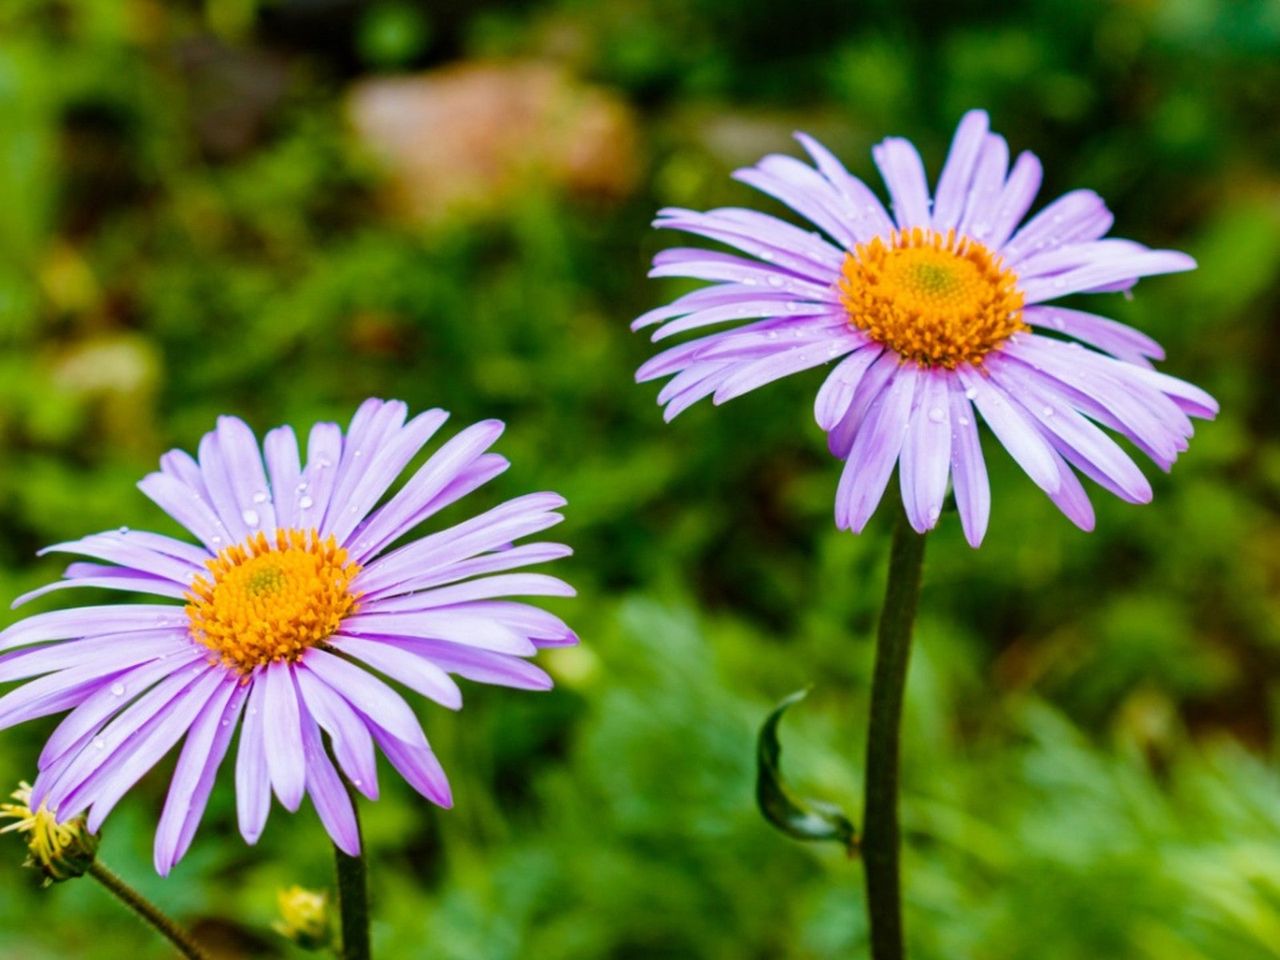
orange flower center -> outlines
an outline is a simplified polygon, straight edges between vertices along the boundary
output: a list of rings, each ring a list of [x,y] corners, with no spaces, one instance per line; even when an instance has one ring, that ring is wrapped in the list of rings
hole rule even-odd
[[[952,368],[964,363],[977,364],[1013,334],[1030,329],[1022,320],[1023,298],[1014,273],[988,248],[970,238],[958,238],[953,230],[943,234],[928,229],[916,228],[894,233],[887,241],[879,237],[858,246],[846,256],[838,286],[852,325],[919,366]]]
[[[331,536],[322,540],[316,531],[277,530],[274,542],[261,531],[243,543],[226,548],[206,563],[211,576],[197,575],[187,596],[191,636],[216,653],[223,664],[246,673],[273,661],[298,659],[305,650],[334,635],[344,617],[356,609],[358,597],[349,587],[361,568]]]

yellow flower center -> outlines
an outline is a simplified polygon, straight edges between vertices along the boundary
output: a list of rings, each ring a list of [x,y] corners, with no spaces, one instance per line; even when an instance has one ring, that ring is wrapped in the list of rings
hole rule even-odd
[[[15,803],[0,803],[0,818],[16,820],[0,829],[0,834],[14,832],[25,835],[29,854],[27,865],[40,869],[50,883],[82,876],[93,862],[98,844],[97,835],[89,834],[85,828],[86,818],[82,815],[74,818],[63,824],[58,823],[56,815],[42,802],[36,810],[31,809],[31,786],[23,781],[11,796]]]
[[[243,543],[226,548],[206,563],[212,577],[197,576],[187,596],[191,635],[217,654],[223,664],[246,673],[271,661],[296,660],[306,650],[335,634],[343,618],[356,608],[358,597],[349,587],[361,568],[331,536],[322,540],[316,531],[277,530],[274,542],[261,531]]]
[[[969,238],[958,238],[953,230],[944,235],[928,229],[916,228],[894,233],[888,241],[878,237],[858,246],[846,256],[838,285],[852,325],[919,366],[952,368],[965,363],[976,364],[1013,334],[1030,328],[1021,319],[1023,299],[1015,274],[985,246]]]

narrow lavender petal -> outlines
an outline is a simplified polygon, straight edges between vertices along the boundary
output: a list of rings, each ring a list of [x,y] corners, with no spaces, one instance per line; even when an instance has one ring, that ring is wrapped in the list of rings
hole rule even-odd
[[[295,678],[306,709],[328,735],[337,761],[354,787],[370,799],[377,799],[379,794],[376,761],[372,737],[362,719],[344,698],[327,685],[313,672],[305,669],[295,671]]]
[[[848,203],[849,214],[848,225],[860,242],[865,242],[876,236],[887,236],[892,232],[894,224],[873,191],[859,179],[851,175],[833,154],[811,137],[802,133],[795,133],[796,138],[811,156],[819,170]]]
[[[205,572],[205,562],[212,556],[198,547],[160,537],[160,542],[168,541],[168,554],[141,540],[140,532],[128,531],[122,533],[114,531],[91,535],[80,540],[55,544],[39,550],[40,557],[52,553],[68,553],[91,557],[185,585],[189,584],[195,574]],[[184,548],[181,555],[173,555],[179,548]]]
[[[991,230],[995,206],[1004,187],[1009,157],[1008,147],[1003,137],[996,134],[988,134],[983,140],[958,232],[985,241]]]
[[[372,516],[362,532],[360,540],[366,547],[387,542],[389,538],[405,531],[404,524],[414,516],[420,507],[438,494],[492,445],[504,431],[504,423],[496,420],[487,420],[467,427],[441,446],[412,476],[398,493]],[[358,542],[356,552],[364,555]]]
[[[289,663],[277,661],[270,664],[259,674],[257,680],[264,688],[261,706],[265,716],[263,739],[268,772],[274,792],[284,807],[291,812],[296,811],[305,793],[306,771],[301,749],[300,714]]]
[[[123,570],[115,576],[85,577],[56,581],[21,595],[12,602],[11,607],[15,609],[30,601],[50,593],[72,588],[90,588],[116,590],[182,599],[189,592],[187,587],[169,580],[155,577],[150,575]]]
[[[971,110],[964,115],[959,123],[937,185],[932,220],[933,229],[943,233],[959,225],[982,147],[989,130],[989,118],[984,110]]]
[[[1129,362],[1150,367],[1148,359],[1163,360],[1165,355],[1160,345],[1148,336],[1127,325],[1086,312],[1058,307],[1034,306],[1023,310],[1023,319],[1029,324],[1065,334]]]
[[[982,240],[993,248],[998,249],[1007,241],[1029,209],[1038,191],[1042,178],[1042,167],[1037,157],[1029,152],[1024,152],[1019,155],[1000,195],[994,202],[990,217],[990,230]]]
[[[1034,279],[1050,278],[1100,261],[1149,252],[1149,248],[1128,239],[1112,237],[1084,242],[1071,242],[1028,256],[1021,260],[1017,270],[1020,279],[1024,284]]]
[[[684,307],[706,306],[750,293],[757,294],[772,289],[792,292],[815,301],[833,298],[828,277],[833,268],[824,268],[817,271],[824,279],[816,280],[810,276],[815,269],[809,264],[803,274],[769,263],[719,251],[697,248],[670,248],[656,254],[648,276],[652,278],[671,277],[722,282],[714,286],[695,290],[683,295],[671,304],[642,315],[645,322],[635,321],[632,329],[641,329],[668,317],[688,312]]]
[[[118,714],[97,733],[89,747],[81,750],[56,783],[50,785],[45,800],[63,818],[73,817],[89,807],[96,797],[97,791],[121,769],[132,769],[132,757],[148,743],[150,732],[183,701],[184,694],[206,677],[211,668],[206,664],[197,664],[189,670],[176,671],[146,692]],[[151,766],[152,762],[139,770],[139,775]]]
[[[217,438],[231,491],[242,522],[253,532],[260,530],[273,531],[276,526],[276,516],[258,442],[253,432],[245,422],[235,417],[223,416],[217,420]]]
[[[1039,423],[1042,434],[1055,436],[1076,451],[1098,471],[1104,474],[1134,502],[1149,502],[1152,496],[1150,485],[1137,466],[1117,444],[1073,409],[1069,400],[1055,391],[1050,390],[1029,375],[1023,375],[1017,365],[994,363],[987,364],[994,380]]]
[[[844,248],[851,248],[857,244],[857,239],[846,223],[833,214],[833,209],[842,205],[842,200],[829,183],[810,167],[793,158],[769,154],[755,166],[735,171],[732,177],[779,200],[820,228]]]
[[[530,690],[550,690],[554,684],[543,670],[523,659],[503,654],[463,646],[445,641],[407,637],[384,637],[378,638],[379,642],[390,645],[428,659],[442,669],[476,682]]]
[[[882,351],[878,345],[871,345],[859,349],[844,359],[831,371],[817,394],[814,411],[817,424],[825,431],[833,429],[845,415],[851,404],[857,387],[865,373]]]
[[[847,459],[857,433],[872,403],[879,397],[900,367],[898,356],[889,350],[880,354],[857,384],[853,397],[843,418],[829,433],[828,445],[832,455],[842,460]]]
[[[711,396],[732,370],[734,365],[731,361],[720,361],[712,363],[701,364],[684,372],[671,383],[659,396],[659,403],[663,405],[663,420],[668,423],[698,402]]]
[[[325,684],[336,691],[356,709],[402,740],[412,742],[422,736],[417,719],[409,705],[390,686],[354,664],[317,648],[308,650],[296,669],[300,672],[311,671]]]
[[[801,277],[819,283],[827,282],[842,263],[843,254],[835,248],[823,243],[815,248],[813,237],[798,228],[779,219],[752,211],[732,211],[723,208],[704,212],[679,210],[663,210],[654,225],[660,228],[674,229],[723,243],[768,263],[772,263]],[[752,215],[750,224],[733,217],[747,212]]]
[[[288,529],[296,527],[296,505],[302,494],[298,489],[302,470],[296,435],[290,426],[282,426],[269,431],[264,438],[263,452],[268,474],[270,495],[275,513],[275,522],[278,527]]]
[[[348,541],[349,535],[374,507],[411,461],[449,417],[448,413],[437,408],[418,415],[380,448],[367,454],[369,461],[362,471],[353,471],[347,476],[351,479],[336,491],[325,524],[326,530],[344,544]]]
[[[338,848],[351,857],[359,856],[361,851],[359,827],[350,795],[325,751],[317,725],[304,706],[301,715],[301,743],[306,775],[306,790],[321,821],[330,837]]]
[[[918,152],[912,143],[902,138],[889,137],[871,149],[874,161],[880,171],[891,197],[893,212],[898,226],[903,229],[916,226],[927,227],[930,222],[930,200],[924,168]]]
[[[219,689],[234,686],[235,680],[228,681],[227,672],[219,667],[208,671],[189,687],[163,711],[155,716],[140,735],[127,757],[119,758],[104,770],[105,777],[92,791],[92,803],[87,820],[87,828],[92,832],[98,831],[106,817],[120,800],[189,730],[206,705]]]
[[[184,608],[174,605],[134,604],[119,604],[85,607],[37,614],[15,623],[0,633],[0,650],[6,650],[33,643],[115,633],[163,629],[186,626],[187,620]]]
[[[360,478],[365,475],[372,460],[383,446],[397,436],[403,427],[408,414],[407,405],[400,401],[388,401],[372,398],[361,404],[348,427],[336,473],[333,490],[321,529],[328,533],[334,521],[347,506],[348,501]],[[433,419],[431,410],[426,417]]]
[[[222,526],[233,541],[240,542],[247,538],[254,530],[248,526],[242,516],[242,509],[238,502],[235,486],[229,473],[217,431],[204,434],[199,444],[198,457],[201,471],[211,504]]]
[[[198,464],[190,454],[180,449],[173,449],[162,455],[159,461],[161,472],[171,476],[191,489],[195,494],[207,502],[211,502]]]
[[[990,384],[987,379],[971,367],[959,367],[958,374],[966,389],[966,397],[972,401],[999,441],[1033,481],[1048,493],[1055,494],[1061,481],[1058,459],[1039,431],[1001,391]]]
[[[898,370],[888,388],[873,402],[865,420],[859,428],[839,483],[836,498],[836,525],[860,533],[880,502],[901,450],[919,377],[916,368],[905,366]]]
[[[841,357],[862,345],[861,339],[840,337],[788,350],[741,365],[720,384],[713,397],[713,401],[718,405],[783,377],[825,364]]]
[[[917,533],[924,533],[935,526],[940,516],[948,480],[952,431],[947,393],[950,374],[922,370],[917,375],[916,399],[902,447],[899,465],[899,477],[904,507],[909,521]]]
[[[966,539],[972,547],[977,548],[984,538],[989,521],[991,500],[989,482],[976,422],[976,416],[965,394],[965,388],[958,377],[951,377],[948,382],[950,401],[950,421],[952,428],[951,456],[954,494]]]
[[[699,309],[679,318],[669,321],[656,329],[651,336],[652,342],[660,342],[678,334],[734,321],[762,318],[766,319],[787,318],[796,321],[811,317],[820,317],[828,319],[844,319],[844,308],[826,298],[819,300],[810,300],[782,291],[777,293],[763,293],[751,300],[740,300]]]
[[[75,673],[67,671],[34,680],[0,698],[0,730],[20,723],[61,712],[78,704],[115,679],[115,674],[104,674],[95,668],[80,670]]]
[[[367,597],[419,573],[423,564],[440,564],[462,560],[482,552],[505,546],[524,536],[532,535],[562,521],[562,517],[552,511],[566,504],[564,498],[555,493],[538,493],[515,498],[459,524],[427,536],[378,558],[363,569],[351,586]]]
[[[1035,304],[1065,296],[1069,294],[1088,291],[1107,284],[1143,277],[1184,271],[1196,268],[1195,260],[1182,252],[1165,250],[1151,250],[1119,256],[1111,256],[1052,277],[1033,279],[1022,285],[1026,303]]]
[[[235,778],[238,822],[242,837],[251,845],[256,844],[265,826],[270,811],[271,783],[265,748],[265,728],[267,720],[264,708],[265,687],[260,669],[251,678],[236,760]]]
[[[214,553],[228,545],[229,534],[214,509],[194,490],[171,475],[157,472],[147,475],[138,484],[138,488],[170,516],[193,534]]]
[[[399,614],[357,614],[343,620],[343,632],[365,636],[386,634],[447,640],[457,643],[519,656],[527,656],[536,652],[536,647],[530,640],[499,624],[463,614],[452,608],[447,610],[431,610]]]
[[[227,752],[247,691],[237,682],[228,682],[219,687],[210,698],[192,725],[178,759],[157,829],[153,853],[155,869],[160,876],[167,876],[186,852],[202,817],[219,768]]]
[[[566,545],[550,542],[525,544],[466,560],[425,565],[419,574],[399,584],[397,593],[421,590],[467,579],[474,576],[500,572],[571,556],[573,550]],[[378,598],[363,598],[359,609],[364,612],[390,612],[396,609],[395,600],[385,599],[391,595],[383,593]],[[401,609],[412,609],[412,605]],[[411,597],[406,599],[416,603]]]
[[[1097,239],[1105,235],[1113,222],[1113,218],[1101,197],[1089,190],[1074,190],[1056,199],[1024,224],[1003,247],[1001,252],[1011,265],[1017,266],[1025,258],[1045,249],[1052,249],[1065,243]]]
[[[357,562],[365,564],[392,543],[444,508],[461,499],[507,470],[511,463],[499,454],[486,453],[479,456],[468,466],[462,470],[438,492],[415,509],[406,519],[394,526],[383,527],[381,536],[375,539],[369,535],[368,528],[376,518],[377,514],[366,519],[365,524],[355,534],[351,555]]]
[[[34,677],[42,674],[91,662],[106,670],[128,667],[152,658],[179,653],[191,648],[191,641],[184,630],[150,631],[133,635],[121,634],[58,642],[38,647],[17,650],[0,656],[0,683]]]
[[[426,798],[446,809],[452,807],[452,796],[446,775],[419,728],[416,737],[406,742],[371,720],[370,730],[380,749],[409,785]]]
[[[396,647],[361,637],[338,634],[331,639],[333,647],[443,706],[456,710],[462,707],[462,695],[457,685],[442,669],[426,660],[408,653]]]
[[[1117,361],[1108,361],[1113,365],[1111,369],[1115,375],[1123,374],[1131,377],[1148,388],[1158,391],[1168,397],[1186,414],[1203,419],[1214,419],[1219,411],[1218,402],[1205,391],[1187,382],[1155,370],[1139,367],[1116,368]]]
[[[199,666],[204,658],[189,649],[185,654],[170,658],[151,660],[120,668],[123,672],[101,664],[104,673],[110,672],[116,676],[112,683],[104,685],[86,698],[60,722],[46,742],[38,759],[38,769],[43,771],[59,760],[88,734],[98,731],[107,721],[156,684],[173,675]]]
[[[1070,521],[1085,532],[1091,532],[1095,526],[1095,514],[1087,494],[1075,473],[1056,451],[1053,454],[1060,473],[1059,487],[1055,492],[1049,494],[1050,498]]]
[[[566,582],[546,574],[534,573],[512,573],[485,577],[461,583],[420,592],[416,595],[421,607],[442,607],[469,601],[508,596],[576,596],[576,590]]]
[[[318,529],[329,505],[337,475],[337,468],[342,456],[343,442],[341,430],[336,424],[323,422],[314,425],[309,435],[306,464],[297,488],[300,495],[295,504],[294,515],[296,527],[302,529]]]

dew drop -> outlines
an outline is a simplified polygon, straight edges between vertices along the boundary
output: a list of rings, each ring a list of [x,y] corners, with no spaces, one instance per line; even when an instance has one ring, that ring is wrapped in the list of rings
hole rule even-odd
[[[940,407],[935,407],[929,411],[928,416],[931,421],[935,423],[940,423],[944,418],[944,412]]]
[[[258,512],[251,509],[247,509],[242,512],[241,517],[244,523],[250,527],[254,527],[258,526],[260,519]]]
[[[332,466],[332,462],[327,458],[320,458],[317,462],[318,469],[326,469]]]
[[[222,542],[222,537],[216,535],[210,536],[210,542],[214,544],[218,544]]]
[[[965,397],[969,400],[973,400],[977,398],[978,393],[977,389],[973,387],[969,387],[965,392]]]
[[[353,786],[358,787],[362,785],[362,779],[353,779],[351,782]]]
[[[313,504],[312,498],[308,496],[302,496],[299,501],[299,507],[305,510],[310,508]]]
[[[126,526],[119,527],[117,532],[122,535],[128,534],[130,531],[130,527]]]
[[[106,739],[102,737],[98,737],[93,740],[93,747],[100,751],[104,750],[107,745]]]
[[[261,504],[266,502],[268,498],[268,494],[264,491],[259,491],[254,493],[252,499],[254,503]]]
[[[969,426],[971,421],[970,421],[969,417],[961,415],[959,419],[960,425],[965,426]]]
[[[359,450],[355,450],[353,453],[353,458],[360,459],[363,455],[363,451]]]
[[[308,483],[304,481],[299,483],[296,488],[296,492],[301,493],[305,492],[308,488]]]
[[[768,278],[769,285],[776,287],[783,287],[783,279],[779,276],[775,274],[771,274]]]
[[[126,690],[125,686],[121,683],[115,683],[110,688],[112,695],[116,697],[121,697],[125,694]]]
[[[1049,406],[1045,406],[1042,411],[1043,416],[1047,418],[1053,416],[1055,412],[1053,407]]]

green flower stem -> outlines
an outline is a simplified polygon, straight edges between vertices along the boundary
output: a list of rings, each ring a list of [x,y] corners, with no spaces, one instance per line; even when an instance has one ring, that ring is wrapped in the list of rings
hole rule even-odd
[[[194,940],[191,935],[125,882],[99,860],[95,860],[87,872],[141,918],[172,943],[181,955],[192,960],[210,960],[209,956]]]
[[[893,535],[885,600],[880,620],[872,685],[865,774],[865,797],[861,849],[866,885],[872,960],[901,960],[905,957],[901,912],[898,811],[900,728],[913,625],[920,589],[925,537],[915,533],[901,514]]]
[[[363,852],[363,839],[361,838],[361,856],[351,857],[335,846],[338,895],[342,930],[341,953],[343,960],[371,960],[367,879],[367,870]],[[354,793],[349,786],[347,791],[351,794],[358,838],[361,834],[358,805]]]

